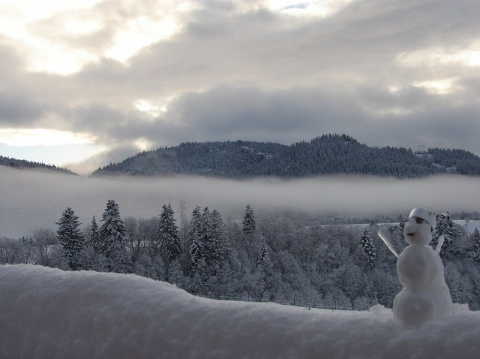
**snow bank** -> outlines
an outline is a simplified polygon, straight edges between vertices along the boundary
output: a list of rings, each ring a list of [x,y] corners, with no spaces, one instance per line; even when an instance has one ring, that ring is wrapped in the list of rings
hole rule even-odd
[[[461,358],[477,357],[480,350],[480,312],[459,311],[445,322],[430,322],[418,329],[403,331],[393,323],[391,311],[377,306],[369,312],[335,312],[283,306],[275,304],[216,301],[195,297],[171,285],[132,275],[89,272],[65,272],[61,270],[29,265],[0,265],[0,358],[17,358],[242,358]]]

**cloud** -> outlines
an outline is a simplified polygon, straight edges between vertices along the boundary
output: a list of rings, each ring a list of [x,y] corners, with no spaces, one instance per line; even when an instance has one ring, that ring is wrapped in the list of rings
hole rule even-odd
[[[182,142],[199,141],[249,140],[278,142],[289,145],[299,141],[307,141],[318,135],[329,133],[345,133],[370,146],[391,146],[413,148],[422,145],[445,148],[463,148],[480,154],[480,148],[476,136],[480,127],[475,115],[480,109],[474,102],[458,106],[466,91],[440,96],[412,86],[395,91],[374,86],[362,86],[344,93],[340,90],[295,88],[268,92],[255,87],[235,87],[223,84],[203,92],[188,92],[168,102],[168,110],[156,117],[99,106],[73,109],[69,116],[77,131],[88,129],[97,136],[100,142],[110,141],[110,145],[116,154],[103,154],[104,164],[120,161],[145,149],[177,145]],[[118,156],[117,146],[125,149],[123,158]],[[139,141],[148,147],[138,147]],[[446,101],[444,96],[449,96],[451,101]]]
[[[8,126],[20,126],[30,125],[37,117],[42,116],[44,112],[41,106],[22,94],[10,92],[6,93],[0,93],[0,124]]]
[[[325,133],[347,133],[369,145],[412,147],[422,144],[439,147],[454,147],[460,137],[462,140],[462,147],[475,152],[480,153],[475,134],[479,128],[475,115],[480,109],[478,105],[464,106],[457,108],[456,101],[460,101],[464,93],[452,95],[452,102],[445,101],[442,97],[414,87],[410,87],[393,93],[386,88],[381,89],[373,86],[364,86],[347,93],[326,89],[309,89],[297,88],[272,92],[262,91],[257,88],[235,88],[224,84],[208,91],[185,94],[174,101],[169,107],[169,111],[157,122],[144,123],[145,127],[161,128],[165,131],[152,131],[149,138],[152,142],[174,145],[182,141],[249,140],[281,142],[287,144],[312,138]],[[460,126],[453,118],[462,122]]]
[[[6,32],[1,39],[2,85],[0,92],[0,125],[4,127],[28,127],[87,133],[97,139],[96,146],[131,148],[125,154],[133,155],[139,141],[155,147],[175,145],[185,141],[247,140],[272,141],[289,144],[326,133],[346,133],[369,145],[415,147],[419,145],[463,148],[480,154],[480,148],[473,134],[478,132],[478,58],[479,10],[473,0],[400,2],[377,1],[328,2],[333,11],[326,16],[299,16],[314,5],[290,4],[303,11],[294,16],[283,11],[289,3],[277,7],[266,1],[154,2],[143,3],[98,1],[83,7],[66,7],[26,24],[19,36],[29,34],[29,39],[16,41]],[[29,71],[33,60],[30,41],[40,39],[56,46],[60,57],[83,55],[71,61],[79,68],[76,73],[62,74]],[[152,115],[138,109],[139,100],[151,104],[152,108],[163,109]],[[176,28],[167,34],[160,27],[172,20]],[[432,85],[452,84],[440,93],[432,91]],[[122,42],[135,44],[120,57]],[[119,157],[103,154],[105,164]],[[87,27],[77,27],[87,19]]]

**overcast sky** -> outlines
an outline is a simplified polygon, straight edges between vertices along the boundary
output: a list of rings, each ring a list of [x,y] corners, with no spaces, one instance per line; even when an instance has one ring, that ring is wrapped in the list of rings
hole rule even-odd
[[[382,146],[463,148],[480,155],[480,7],[477,0],[418,0],[414,1],[368,0],[297,0],[205,1],[63,0],[0,0],[0,155],[62,165],[84,174],[111,162],[120,161],[140,151],[190,141],[259,140],[290,144],[327,133],[347,133],[366,145]]]

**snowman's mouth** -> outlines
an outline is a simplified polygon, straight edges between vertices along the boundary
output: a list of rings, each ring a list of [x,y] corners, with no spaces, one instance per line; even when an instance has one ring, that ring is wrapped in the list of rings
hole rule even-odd
[[[407,236],[413,236],[416,234],[413,232],[409,233],[407,233]]]

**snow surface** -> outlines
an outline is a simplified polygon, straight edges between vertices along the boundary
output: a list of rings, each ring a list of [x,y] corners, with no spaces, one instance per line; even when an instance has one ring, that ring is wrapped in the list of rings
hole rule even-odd
[[[369,312],[314,310],[268,303],[253,303],[218,301],[195,297],[169,284],[131,275],[90,272],[68,272],[34,265],[2,265],[0,269],[0,358],[199,358],[474,358],[480,353],[480,313],[468,311],[464,306],[456,305],[456,311],[449,319],[442,321],[431,321],[416,329],[404,330],[394,323],[391,310],[376,305]]]

